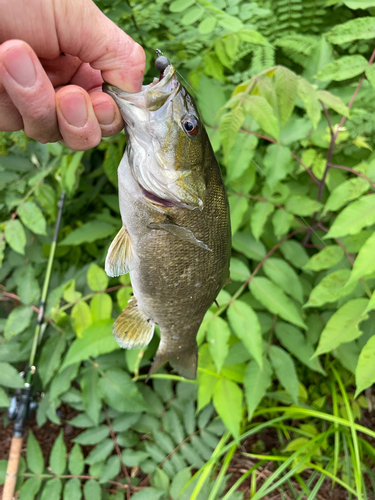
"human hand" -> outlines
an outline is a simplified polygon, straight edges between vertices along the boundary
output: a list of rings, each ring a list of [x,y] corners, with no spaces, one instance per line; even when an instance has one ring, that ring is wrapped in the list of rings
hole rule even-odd
[[[145,55],[143,49],[103,14],[91,0],[35,0],[29,3],[22,0],[0,0],[0,131],[13,131],[23,129],[26,135],[43,143],[59,141],[75,150],[85,150],[96,146],[102,138],[118,133],[124,125],[117,107],[111,97],[101,91],[102,80],[131,92],[140,91],[145,65]]]

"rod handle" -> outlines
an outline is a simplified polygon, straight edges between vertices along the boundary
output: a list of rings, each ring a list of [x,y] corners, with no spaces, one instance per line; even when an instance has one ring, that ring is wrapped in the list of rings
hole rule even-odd
[[[13,437],[11,442],[11,446],[9,456],[4,487],[2,500],[13,500],[17,477],[18,468],[21,452],[23,440],[23,437]]]

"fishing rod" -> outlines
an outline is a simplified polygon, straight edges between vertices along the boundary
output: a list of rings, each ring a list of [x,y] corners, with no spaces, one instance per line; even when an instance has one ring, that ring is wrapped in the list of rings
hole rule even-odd
[[[34,363],[43,320],[48,290],[61,220],[65,196],[65,192],[62,192],[58,205],[59,209],[55,225],[55,229],[46,271],[39,309],[37,321],[28,365],[23,374],[25,381],[24,387],[16,391],[12,398],[8,413],[9,420],[14,420],[14,426],[6,474],[2,500],[13,500],[17,477],[18,468],[22,445],[25,432],[26,423],[32,412],[36,410],[37,403],[32,394],[32,377],[36,370]]]

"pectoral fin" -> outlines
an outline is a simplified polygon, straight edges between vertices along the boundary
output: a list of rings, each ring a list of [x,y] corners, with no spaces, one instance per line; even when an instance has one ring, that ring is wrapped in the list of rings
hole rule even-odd
[[[155,325],[155,323],[142,312],[139,308],[136,298],[133,296],[129,302],[129,305],[124,309],[115,322],[113,328],[113,334],[120,347],[129,349],[134,348],[142,348],[149,344],[153,336]]]
[[[138,259],[135,253],[128,233],[125,227],[123,226],[118,233],[110,245],[107,255],[105,265],[105,271],[109,277],[116,277],[128,273],[130,269],[138,263]]]
[[[168,222],[161,223],[150,223],[149,226],[150,229],[154,229],[163,230],[168,232],[172,234],[181,240],[186,241],[199,247],[209,251],[212,251],[206,244],[196,238],[193,232],[181,226]]]

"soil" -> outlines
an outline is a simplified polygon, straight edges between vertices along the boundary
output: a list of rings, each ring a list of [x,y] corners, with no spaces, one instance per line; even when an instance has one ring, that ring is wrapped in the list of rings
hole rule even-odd
[[[244,455],[246,453],[255,453],[266,454],[280,449],[280,443],[276,431],[272,429],[268,429],[244,441],[234,455],[228,470],[231,475],[227,486],[227,490],[246,472],[255,464],[257,461]],[[82,429],[73,427],[67,422],[79,413],[65,404],[60,408],[62,416],[62,427],[49,422],[38,428],[34,415],[28,423],[21,455],[25,458],[28,429],[32,430],[41,447],[46,464],[54,442],[62,428],[64,432],[66,446],[69,452],[73,445],[72,439],[82,432]],[[332,481],[325,480],[314,500],[345,500],[350,499],[345,489],[336,484],[332,487]],[[0,418],[0,460],[7,460],[13,431],[11,424],[4,428],[2,418]],[[256,484],[258,490],[262,484],[274,472],[274,462],[268,462],[263,467],[259,467],[256,471]],[[269,495],[262,500],[295,500],[285,488],[284,491],[276,490]],[[375,412],[364,411],[361,424],[366,427],[375,430]],[[251,490],[251,476],[240,485],[239,490],[244,492],[244,498],[250,498]],[[138,473],[142,486],[148,486],[147,477]],[[308,480],[313,471],[308,470],[302,473],[304,481]],[[301,487],[298,482],[293,480],[292,484],[297,492],[301,493]],[[91,446],[82,447],[85,456],[92,450]],[[116,480],[120,481],[126,477],[123,471]],[[375,446],[375,440],[367,437],[366,438],[371,445]],[[368,500],[375,500],[371,493],[368,493]],[[262,451],[254,451],[260,444]],[[0,499],[4,487],[0,486]],[[127,500],[132,497],[128,493]],[[375,469],[375,463],[371,467]]]

